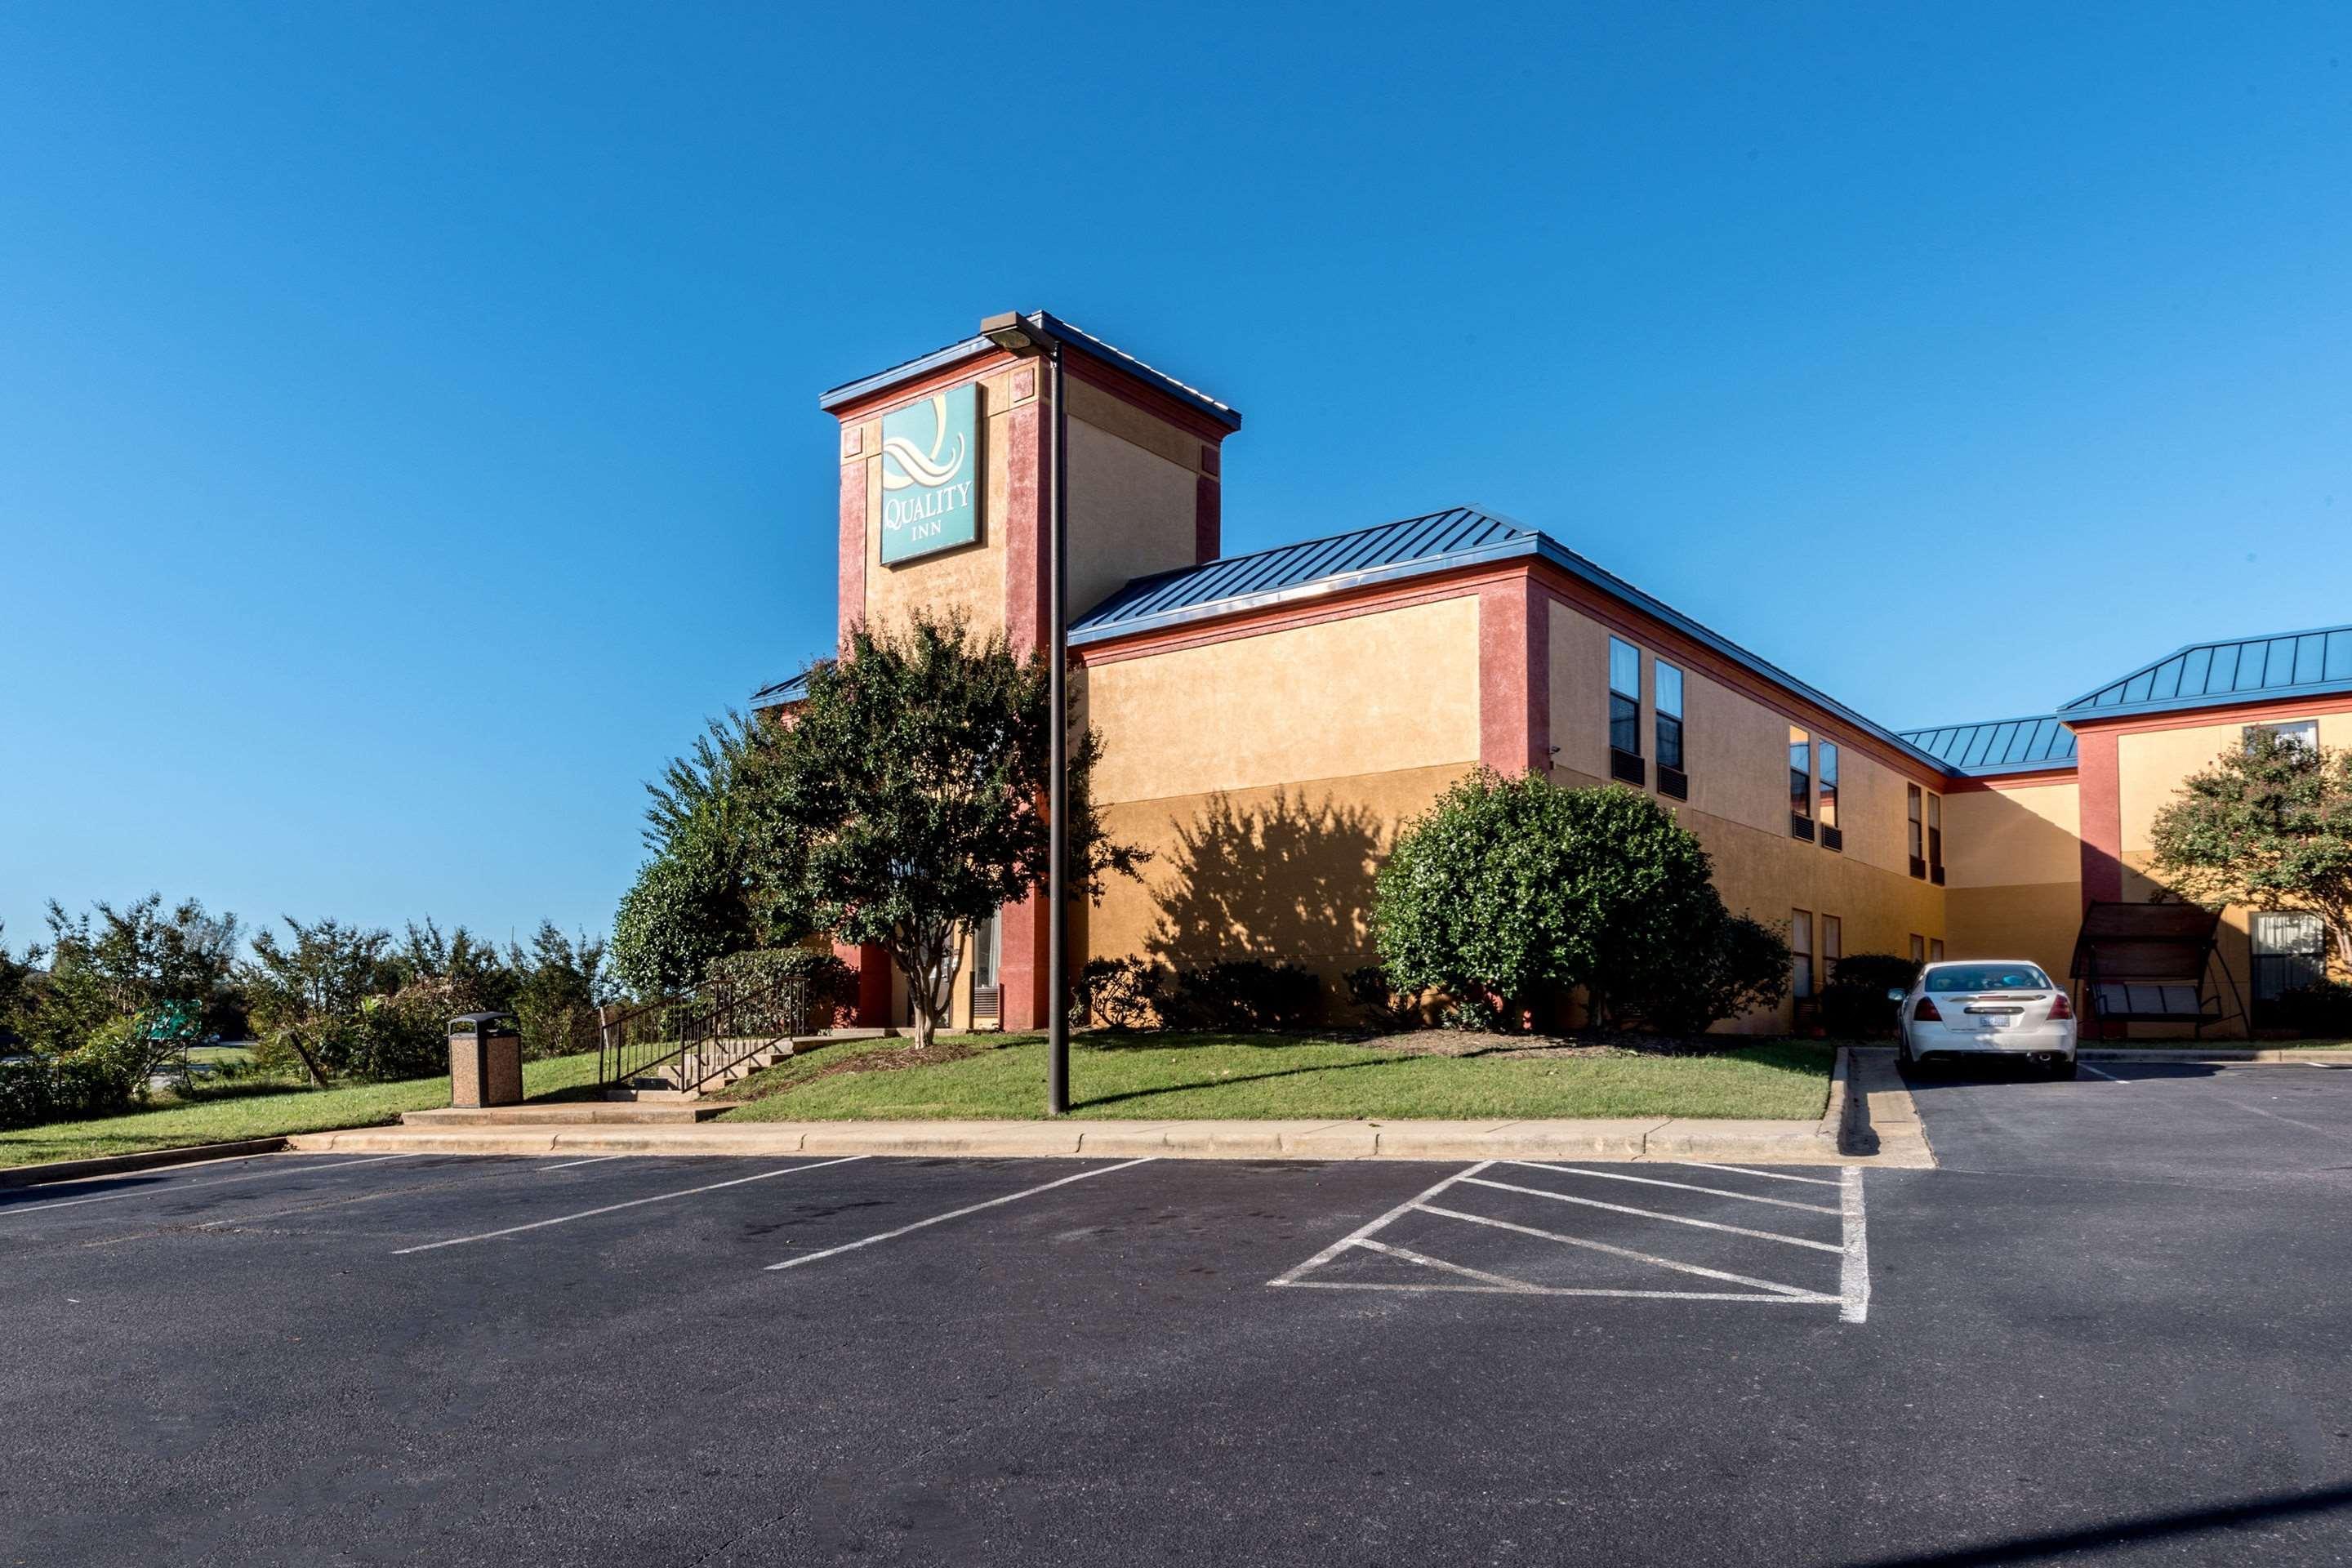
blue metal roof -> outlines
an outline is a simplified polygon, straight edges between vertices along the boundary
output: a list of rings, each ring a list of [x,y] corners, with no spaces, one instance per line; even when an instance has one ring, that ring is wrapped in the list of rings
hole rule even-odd
[[[1905,739],[1937,758],[1948,770],[1966,776],[2073,769],[2077,763],[2077,738],[2054,714],[1902,731]]]
[[[1540,534],[1505,520],[1461,507],[1351,532],[1275,548],[1135,580],[1073,622],[1068,638],[1074,646],[1279,603],[1305,595],[1320,595],[1486,560],[1531,552]]]
[[[793,676],[760,688],[751,695],[751,705],[754,711],[786,705],[800,700],[807,695],[811,673],[814,670],[813,666]]]
[[[2352,626],[2189,645],[2062,706],[2060,712],[2070,719],[2087,719],[2118,713],[2168,710],[2304,695],[2352,691]]]
[[[1549,536],[1499,514],[1469,508],[1454,508],[1348,533],[1221,560],[1133,581],[1074,622],[1067,639],[1074,647],[1381,583],[1408,579],[1494,561],[1536,556],[1623,601],[1732,662],[1794,693],[1927,766],[1943,770],[1942,759],[1863,716],[1561,545]]]
[[[1043,331],[1077,351],[1135,377],[1217,421],[1230,430],[1238,430],[1243,420],[1239,411],[1201,390],[1181,382],[1089,333],[1045,311],[1022,313]],[[989,350],[994,346],[986,336],[974,335],[885,370],[832,388],[819,396],[820,408],[828,411],[895,384]]]

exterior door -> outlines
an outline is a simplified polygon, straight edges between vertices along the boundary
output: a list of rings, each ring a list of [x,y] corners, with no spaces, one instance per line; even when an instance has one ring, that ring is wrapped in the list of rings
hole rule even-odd
[[[2274,1002],[2285,991],[2317,984],[2325,974],[2324,931],[2317,916],[2304,912],[2256,912],[2252,917],[2252,936],[2253,996],[2259,1002]]]

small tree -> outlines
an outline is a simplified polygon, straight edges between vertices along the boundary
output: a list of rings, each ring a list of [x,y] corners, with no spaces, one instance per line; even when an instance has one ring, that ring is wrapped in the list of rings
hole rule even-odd
[[[392,942],[387,932],[347,926],[329,918],[306,925],[288,917],[290,944],[265,928],[252,941],[253,958],[242,973],[264,1045],[293,1054],[315,1087],[328,1087],[328,1066],[356,1053],[365,1026],[362,1016],[368,1002],[398,984],[398,972],[387,959]]]
[[[1048,669],[1042,654],[1016,659],[1001,634],[977,639],[960,621],[918,615],[898,633],[852,632],[839,659],[815,667],[791,721],[766,731],[757,765],[745,771],[752,805],[754,865],[782,919],[855,942],[879,944],[908,980],[917,1041],[928,1046],[948,1005],[959,931],[1023,898],[1046,878],[1050,834],[1044,809],[1048,785],[1050,719]],[[1074,890],[1097,890],[1105,873],[1132,874],[1143,853],[1106,840],[1088,802],[1087,788],[1100,741],[1074,726],[1069,752],[1069,880]]]
[[[806,932],[783,927],[759,884],[753,858],[748,778],[763,754],[758,725],[731,711],[722,720],[711,721],[688,754],[671,760],[659,781],[647,784],[645,843],[653,853],[622,901],[615,917],[611,961],[621,980],[641,996],[687,990],[699,982],[711,962],[733,953],[785,944]]]
[[[137,1057],[138,1081],[168,1065],[201,1030],[203,1018],[227,994],[240,932],[235,915],[212,916],[193,899],[166,909],[159,894],[152,894],[120,908],[102,901],[76,917],[52,900],[47,909],[49,969],[28,1034],[51,1053],[71,1053],[105,1031],[119,1056]]]
[[[1376,880],[1375,936],[1390,975],[1402,991],[1443,990],[1471,1016],[1517,1028],[1580,986],[1586,990],[1595,1022],[1611,1025],[1638,1015],[1663,1027],[1701,1028],[1770,987],[1757,955],[1773,933],[1727,916],[1711,883],[1711,866],[1703,847],[1649,796],[1621,788],[1559,789],[1534,772],[1512,780],[1483,769],[1459,783],[1404,831]]]
[[[2252,729],[2242,747],[2225,751],[2210,766],[2188,779],[2175,797],[2157,813],[2150,832],[2153,869],[2173,894],[2210,908],[2237,905],[2262,910],[2296,910],[2315,913],[2326,931],[2339,964],[2352,968],[2352,750],[2306,745],[2263,729]]]

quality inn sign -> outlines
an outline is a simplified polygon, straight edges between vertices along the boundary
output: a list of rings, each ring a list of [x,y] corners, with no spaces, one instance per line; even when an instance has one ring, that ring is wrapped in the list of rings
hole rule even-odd
[[[884,415],[882,422],[882,530],[879,559],[885,563],[902,562],[973,542],[978,538],[976,407],[976,386],[968,384]]]

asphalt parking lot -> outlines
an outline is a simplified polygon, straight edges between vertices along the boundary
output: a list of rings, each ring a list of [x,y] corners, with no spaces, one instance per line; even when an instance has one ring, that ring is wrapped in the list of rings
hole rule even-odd
[[[0,1563],[719,1564],[793,1561],[1831,1563],[2352,1562],[2352,1071],[2119,1066],[2072,1084],[1931,1070],[1914,1088],[1940,1169],[1911,1171],[1642,1164],[272,1156],[0,1194]]]

